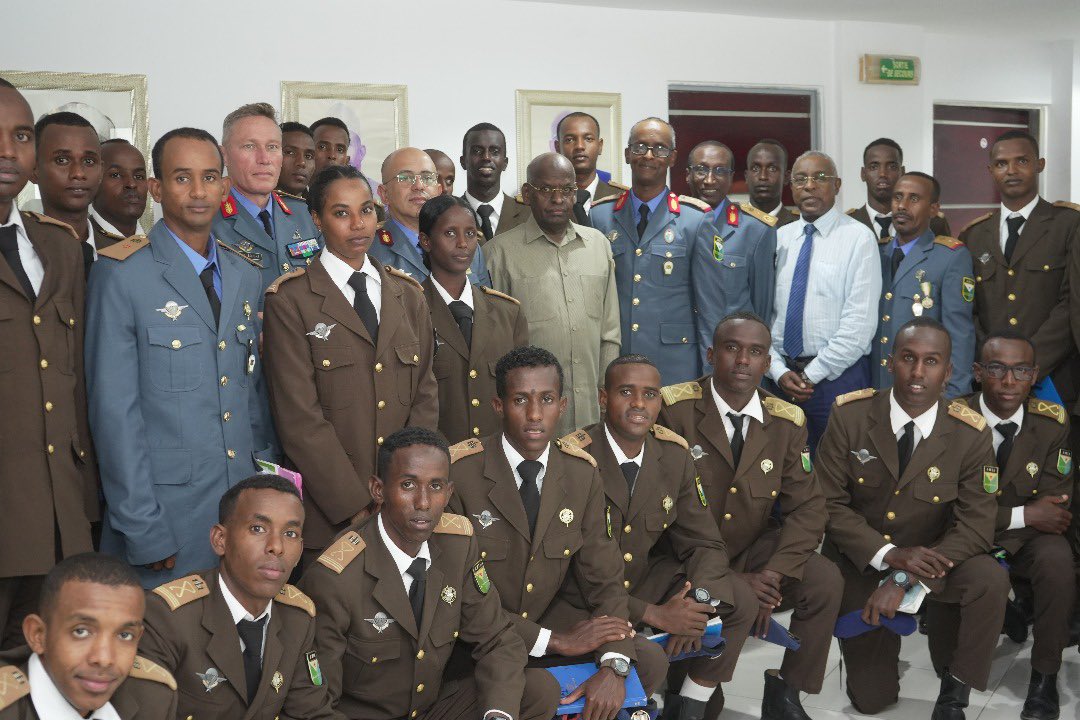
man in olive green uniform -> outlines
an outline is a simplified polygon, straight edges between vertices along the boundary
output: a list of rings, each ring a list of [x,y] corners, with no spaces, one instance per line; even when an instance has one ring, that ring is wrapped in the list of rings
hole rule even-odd
[[[752,633],[763,638],[772,615],[786,597],[794,602],[791,631],[802,642],[798,651],[786,651],[779,671],[766,671],[762,717],[768,720],[807,718],[799,699],[799,692],[820,693],[841,594],[840,578],[835,566],[815,552],[826,527],[825,496],[812,474],[804,411],[758,388],[770,361],[771,332],[761,319],[751,313],[736,313],[721,320],[715,329],[707,357],[713,376],[665,388],[661,422],[683,435],[693,450],[702,496],[724,538],[736,573],[735,582],[752,591],[757,617]],[[725,655],[716,663],[695,663],[712,679],[729,680],[737,657]],[[783,521],[778,529],[770,517],[777,502]]]
[[[777,219],[776,229],[799,219],[798,210],[793,211],[783,204],[783,191],[789,180],[787,150],[778,140],[765,138],[758,141],[748,152],[744,177],[746,181],[750,204]]]
[[[887,242],[898,235],[894,222],[892,203],[896,184],[906,172],[902,148],[891,138],[880,138],[871,142],[864,150],[860,177],[866,185],[867,199],[865,205],[847,210],[846,214],[870,228],[880,240]],[[949,224],[940,210],[934,210],[929,220],[929,230],[935,236],[951,236]]]
[[[822,554],[838,563],[845,584],[840,613],[862,610],[863,621],[876,626],[881,616],[893,617],[907,595],[917,606],[925,592],[932,601],[961,605],[956,649],[943,658],[944,649],[932,642],[935,666],[943,668],[941,686],[931,720],[963,720],[971,687],[985,690],[1009,587],[1007,574],[987,552],[993,543],[999,476],[985,419],[967,406],[940,400],[949,378],[951,350],[948,333],[938,321],[922,316],[907,323],[897,334],[889,363],[895,377],[891,391],[858,390],[838,397],[817,455],[816,473],[827,498],[829,518]],[[897,701],[899,689],[898,655],[901,637],[881,628],[840,642],[847,670],[847,692],[858,712],[873,715]]]
[[[443,511],[455,487],[448,479],[450,460],[447,444],[434,430],[405,428],[390,435],[380,448],[378,474],[370,479],[370,493],[381,508],[377,515],[354,526],[332,544],[306,573],[301,584],[320,608],[316,635],[327,686],[337,710],[348,717],[375,720],[470,716],[551,720],[559,698],[558,682],[543,669],[523,671],[527,657],[526,648],[501,604],[498,592],[487,576],[469,519]],[[458,640],[474,644],[475,676],[443,685],[444,670]]]

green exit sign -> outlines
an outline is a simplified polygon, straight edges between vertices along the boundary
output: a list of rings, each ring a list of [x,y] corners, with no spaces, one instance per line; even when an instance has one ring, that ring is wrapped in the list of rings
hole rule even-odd
[[[918,57],[908,56],[893,56],[866,54],[860,59],[860,81],[865,83],[880,84],[918,85],[920,77],[920,62]]]

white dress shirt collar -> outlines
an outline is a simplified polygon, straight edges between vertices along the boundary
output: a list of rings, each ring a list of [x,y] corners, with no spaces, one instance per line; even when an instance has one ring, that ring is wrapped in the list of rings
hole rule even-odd
[[[517,486],[520,489],[522,481],[517,469],[518,465],[526,459],[513,447],[504,434],[501,434],[501,443],[504,454],[513,472]],[[549,442],[537,461],[541,463],[542,468],[538,475],[536,482],[539,490],[542,486],[542,481],[546,473],[551,447]]]
[[[600,178],[598,174],[594,172],[593,180],[587,188],[585,188],[589,194],[589,198],[585,205],[586,212],[590,209],[592,204],[596,199],[596,194]]]
[[[335,284],[340,289],[344,290],[355,271],[351,266],[328,250],[320,253],[320,260]],[[370,280],[374,280],[377,286],[381,286],[381,278],[379,273],[375,268],[368,255],[365,255],[364,263],[359,271],[365,274]]]
[[[219,587],[229,609],[234,625],[243,620],[254,621],[259,620],[266,616],[268,620],[272,613],[273,600],[269,601],[265,609],[259,616],[255,617],[248,611],[244,607],[240,602],[233,594],[229,588],[224,576],[219,573]]]
[[[784,208],[782,201],[777,207],[767,213],[777,218],[779,214]]]
[[[1006,422],[1011,422],[1016,424],[1016,430],[1013,437],[1018,436],[1023,425],[1024,413],[1024,406],[1022,403],[1010,418],[1001,418],[991,411],[985,401],[984,395],[980,394],[979,399],[979,408],[987,423],[992,430],[994,451],[996,452],[999,445],[1004,440],[1004,436],[997,430],[997,425]]]
[[[643,441],[641,449],[635,457],[631,458],[627,456],[618,445],[605,422],[603,425],[605,434],[608,444],[612,451],[618,464],[621,465],[627,462],[633,462],[640,468],[643,463],[645,445]]]
[[[491,222],[493,227],[497,225],[497,220],[501,215],[501,211],[504,203],[505,195],[500,190],[492,200],[485,203],[472,196],[467,190],[465,196],[466,200],[472,205],[473,209],[478,212],[480,206],[484,204],[490,205],[493,209],[492,218]]]
[[[1003,203],[1000,205],[1001,219],[1001,226],[1006,228],[1005,220],[1009,217],[1015,214],[1021,215],[1026,221],[1040,200],[1040,196],[1036,195],[1030,202],[1018,211],[1009,210]]]
[[[108,233],[121,237],[127,236],[108,221],[91,205],[89,209],[89,216],[95,220],[102,230]],[[145,234],[145,231],[140,223],[136,222],[136,233]]]
[[[893,434],[899,438],[907,422],[915,421],[915,441],[913,446],[923,439],[929,437],[935,425],[938,408],[937,402],[929,409],[917,417],[912,418],[903,410],[895,398],[895,394],[891,389],[889,393],[890,405],[890,421]]]
[[[865,207],[876,237],[880,235],[881,226],[875,221],[879,217],[886,217],[891,219],[892,217],[891,211],[888,213],[882,213],[873,208],[868,201],[865,205]],[[890,236],[895,236],[895,228],[890,222],[889,229]]]
[[[83,716],[68,702],[53,682],[38,655],[32,654],[28,663],[28,677],[31,701],[38,717],[48,720],[83,720]],[[120,716],[111,704],[108,702],[89,716],[91,720],[120,720]]]
[[[751,398],[743,408],[739,409],[731,408],[716,390],[712,378],[709,378],[709,385],[712,397],[722,417],[726,419],[727,413],[734,413],[753,418],[763,425],[764,419],[763,407],[760,398],[759,393],[755,391]]]
[[[404,583],[406,583],[406,590],[411,586],[412,578],[407,572],[412,563],[418,558],[425,560],[425,569],[429,569],[431,564],[431,556],[428,541],[422,543],[416,557],[412,557],[398,547],[389,536],[386,530],[380,513],[377,517],[378,530],[381,538],[392,558]]]
[[[40,292],[44,277],[44,266],[33,245],[30,240],[19,210],[15,202],[12,202],[7,223],[0,223],[0,227],[15,226],[20,260],[24,270],[36,294]]]
[[[826,236],[836,227],[842,215],[835,204],[826,213],[812,222],[801,216],[800,217],[799,233],[803,236],[805,226],[811,223],[815,227],[817,235]]]
[[[471,309],[475,309],[474,298],[474,293],[472,289],[472,284],[467,281],[462,292],[461,297],[457,298],[452,297],[448,291],[439,283],[433,274],[429,276],[435,289],[447,306],[452,302],[459,300],[463,302]]]

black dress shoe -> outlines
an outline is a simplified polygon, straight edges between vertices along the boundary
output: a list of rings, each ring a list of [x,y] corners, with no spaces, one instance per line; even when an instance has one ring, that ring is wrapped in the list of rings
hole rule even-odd
[[[778,670],[766,670],[764,674],[765,683],[761,714],[761,720],[811,720],[803,708],[799,698],[799,691],[788,686],[779,675]]]
[[[1059,705],[1059,697],[1056,682],[1056,674],[1043,674],[1033,669],[1031,675],[1027,696],[1020,716],[1022,720],[1057,720],[1060,714]]]
[[[939,694],[930,720],[965,720],[964,709],[968,706],[970,691],[970,687],[954,677],[946,670],[942,678]]]
[[[664,708],[662,716],[663,720],[704,720],[706,706],[705,702],[688,698],[674,693],[668,693],[665,697]]]
[[[1026,619],[1024,610],[1018,602],[1013,600],[1007,600],[1005,610],[1002,632],[1009,637],[1009,639],[1018,644],[1024,643],[1028,637],[1028,623]]]

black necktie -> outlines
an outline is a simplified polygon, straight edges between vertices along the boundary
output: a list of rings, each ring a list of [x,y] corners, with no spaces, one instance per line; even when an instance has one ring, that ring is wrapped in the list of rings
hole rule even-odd
[[[249,705],[253,702],[261,679],[262,671],[262,657],[263,629],[267,618],[265,617],[255,621],[241,620],[236,624],[240,639],[244,642],[243,656],[245,680],[247,687],[247,699]]]
[[[269,211],[265,209],[263,209],[258,216],[268,237],[272,239],[274,238]]]
[[[733,462],[736,469],[738,468],[744,443],[743,430],[743,415],[736,413],[727,413],[727,417],[731,422],[733,426],[733,432],[730,441]]]
[[[493,206],[485,203],[480,205],[477,211],[481,218],[481,230],[486,240],[492,239],[494,231],[490,218],[494,211]]]
[[[639,471],[639,467],[637,463],[633,461],[628,461],[619,465],[626,480],[629,494],[632,495],[637,475]]]
[[[578,189],[576,192],[576,200],[573,209],[575,220],[578,224],[591,227],[587,212],[585,208],[585,204],[590,198],[590,194],[588,190]]]
[[[91,267],[94,260],[94,249],[87,240],[86,242],[80,243],[83,258],[85,275],[88,279]]]
[[[422,621],[426,581],[426,559],[417,557],[410,565],[406,572],[413,578],[413,581],[408,594],[410,604],[412,608],[418,631],[421,625]]]
[[[891,216],[880,216],[880,215],[875,218],[875,222],[880,226],[879,238],[883,239],[891,237],[889,232],[893,219]]]
[[[348,285],[354,289],[355,295],[353,306],[368,331],[373,343],[377,343],[378,331],[378,318],[373,304],[368,293],[365,275],[357,270],[348,281]]]
[[[32,304],[36,301],[36,294],[23,266],[18,250],[17,231],[14,225],[0,227],[0,252],[7,261],[24,292]],[[18,212],[13,206],[10,212]]]
[[[1017,424],[1013,422],[1004,422],[996,425],[995,429],[1002,435],[1003,439],[997,450],[996,456],[999,472],[1004,472],[1009,456],[1011,453],[1015,436],[1017,429]]]
[[[891,278],[895,279],[897,271],[905,256],[903,250],[898,246],[893,249],[891,257]]]
[[[221,304],[214,283],[214,265],[211,264],[205,267],[203,271],[200,273],[199,278],[205,290],[216,324],[220,323]]]
[[[471,347],[472,332],[473,326],[473,309],[468,306],[464,301],[457,300],[450,303],[448,307],[456,322],[465,340],[467,345]],[[466,292],[471,292],[471,288],[466,287]]]
[[[1020,236],[1020,229],[1025,222],[1025,218],[1020,215],[1007,218],[1006,222],[1008,230],[1004,253],[1007,262],[1011,263],[1012,256]]]
[[[519,491],[529,522],[530,536],[534,533],[540,504],[540,493],[537,483],[537,478],[543,466],[539,461],[524,460],[516,467],[522,482]]]
[[[640,218],[637,227],[637,232],[640,240],[642,239],[647,225],[648,224],[649,210],[648,206],[643,202],[639,207],[639,214]]]
[[[898,477],[902,477],[911,458],[914,445],[914,432],[915,426],[914,421],[910,421],[904,426],[903,433],[897,443],[899,463],[899,470]]]

